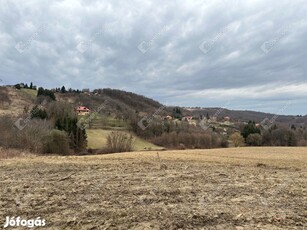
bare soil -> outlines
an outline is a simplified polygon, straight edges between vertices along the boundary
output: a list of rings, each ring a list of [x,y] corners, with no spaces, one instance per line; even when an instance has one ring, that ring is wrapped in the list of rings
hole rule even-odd
[[[237,149],[200,150],[191,150],[151,152],[138,152],[97,156],[62,157],[58,156],[33,156],[5,159],[0,160],[0,227],[4,224],[5,216],[20,216],[28,219],[39,217],[46,219],[46,229],[224,229],[307,229],[307,207],[306,184],[307,148],[239,148]]]

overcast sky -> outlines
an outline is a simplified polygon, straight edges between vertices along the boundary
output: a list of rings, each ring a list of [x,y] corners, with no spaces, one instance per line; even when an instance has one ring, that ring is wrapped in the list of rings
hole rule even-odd
[[[101,1],[78,0],[60,1],[29,0],[25,1],[0,0],[0,84],[5,85],[20,82],[30,82],[48,88],[64,86],[75,88],[115,88],[130,91],[153,98],[167,105],[214,107],[226,107],[232,109],[254,110],[284,114],[307,114],[307,44],[307,3],[303,0],[276,1],[258,0],[170,1],[154,0],[150,1],[142,0],[107,0]]]

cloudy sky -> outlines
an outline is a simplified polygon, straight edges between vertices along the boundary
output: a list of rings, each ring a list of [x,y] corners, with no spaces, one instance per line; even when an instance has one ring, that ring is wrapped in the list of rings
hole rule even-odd
[[[261,0],[195,0],[189,1],[107,0],[101,1],[89,0],[60,0],[56,1],[34,0],[21,1],[13,0],[0,0],[0,81],[2,85],[33,81],[36,85],[51,88],[64,85],[68,88],[117,88],[145,95],[168,105],[212,107],[226,107],[232,109],[253,110],[285,114],[307,114],[307,44],[307,3],[303,0],[278,0],[273,1]]]

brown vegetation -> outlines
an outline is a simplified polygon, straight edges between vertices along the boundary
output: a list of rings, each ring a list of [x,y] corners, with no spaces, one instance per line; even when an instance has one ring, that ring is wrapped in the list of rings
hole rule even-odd
[[[122,132],[111,132],[107,137],[107,143],[106,152],[110,153],[123,152],[128,152],[132,151],[133,147],[133,136]]]
[[[239,147],[244,145],[244,140],[243,136],[239,133],[235,132],[237,133],[232,134],[229,139],[231,140],[235,147]]]
[[[27,119],[27,117],[17,119],[17,118],[13,119],[8,117],[0,117],[0,146],[7,148],[16,148],[25,150],[30,151],[36,153],[42,153],[43,147],[42,138],[47,135],[51,130],[52,124],[48,121],[33,119],[35,120]]]
[[[227,141],[226,141],[221,137],[215,134],[209,133],[188,133],[182,132],[178,134],[176,132],[172,132],[170,133],[164,133],[160,136],[152,139],[152,142],[157,145],[172,149],[183,149],[187,148],[192,149],[206,149],[223,147],[227,147],[228,145]]]
[[[32,156],[34,157],[33,153],[30,153],[30,152],[18,149],[14,149],[10,148],[10,149],[0,147],[0,160],[2,160],[12,158],[28,157]]]
[[[306,194],[306,178],[307,148],[254,148],[238,148],[203,150],[162,151],[157,157],[156,152],[137,152],[96,156],[73,157],[61,156],[9,159],[0,162],[0,216],[19,216],[26,218],[40,217],[46,219],[46,229],[186,229],[297,229],[302,230],[307,227],[305,202]]]

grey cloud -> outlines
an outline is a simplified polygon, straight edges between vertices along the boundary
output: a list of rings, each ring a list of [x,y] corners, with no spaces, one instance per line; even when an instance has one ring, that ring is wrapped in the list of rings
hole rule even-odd
[[[108,87],[124,89],[149,96],[164,103],[191,106],[224,106],[225,98],[218,96],[221,91],[233,99],[229,107],[237,109],[252,109],[253,104],[257,110],[263,111],[280,106],[286,101],[294,100],[293,109],[289,112],[306,114],[306,95],[302,90],[307,83],[306,76],[306,52],[304,48],[307,35],[307,18],[305,14],[307,7],[304,1],[294,1],[286,0],[268,2],[263,0],[253,1],[233,0],[205,1],[178,1],[174,2],[152,1],[89,1],[81,0],[55,1],[51,2],[33,0],[24,2],[3,0],[0,4],[0,65],[2,84],[11,84],[23,81],[32,81],[45,87],[57,87],[63,85],[75,88],[86,88]],[[141,52],[138,47],[142,42],[146,42],[146,52]],[[20,41],[24,44],[17,51],[16,46]],[[39,29],[46,24],[46,29]],[[204,43],[204,50],[199,48]],[[253,95],[248,95],[250,89]]]

